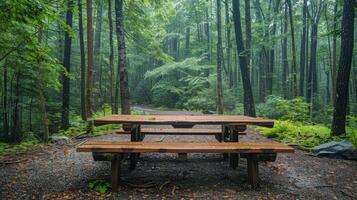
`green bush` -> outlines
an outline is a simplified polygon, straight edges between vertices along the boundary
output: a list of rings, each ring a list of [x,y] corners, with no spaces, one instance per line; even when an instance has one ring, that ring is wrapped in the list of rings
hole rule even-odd
[[[309,119],[309,104],[308,104],[300,97],[290,100],[285,99],[281,97],[271,95],[267,97],[265,103],[259,104],[257,106],[257,115],[260,116],[268,118],[275,119],[288,120],[298,122],[307,122]]]
[[[349,141],[357,147],[357,128],[352,126],[347,128],[347,134],[342,136],[331,136],[330,132],[330,128],[324,125],[319,124],[315,125],[308,125],[297,122],[285,121],[275,121],[275,124],[273,128],[256,127],[256,129],[260,131],[261,134],[269,138],[272,138],[281,141],[285,143],[297,145],[304,149],[308,150],[315,146],[332,141],[337,141],[345,139]]]
[[[100,193],[100,194],[104,194],[108,192],[108,191],[111,186],[109,183],[103,180],[96,180],[89,182],[88,187],[90,190]]]

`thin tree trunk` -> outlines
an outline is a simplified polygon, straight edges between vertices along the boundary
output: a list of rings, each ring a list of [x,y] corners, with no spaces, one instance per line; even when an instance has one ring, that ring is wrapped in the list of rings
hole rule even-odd
[[[222,64],[223,60],[222,49],[221,22],[221,4],[220,0],[216,0],[217,8],[217,32],[218,36],[217,41],[217,110],[218,114],[223,114],[223,99],[222,72]]]
[[[309,71],[308,77],[307,94],[307,101],[310,102],[311,102],[311,109],[313,109],[313,104],[315,100],[317,93],[317,65],[316,61],[317,51],[317,34],[318,24],[314,23],[312,24],[311,37],[311,43]]]
[[[61,128],[65,130],[68,129],[69,125],[69,116],[70,94],[70,81],[66,74],[63,74],[62,77],[63,84],[62,99],[62,115]],[[71,70],[71,46],[72,40],[68,32],[66,30],[65,32],[65,41],[64,50],[63,63],[64,67],[69,74]],[[68,0],[67,2],[66,23],[70,28],[72,28],[73,4],[73,0]]]
[[[115,81],[114,64],[114,55],[113,36],[113,30],[112,11],[112,0],[108,0],[108,12],[109,30],[109,40],[110,50],[109,59],[110,77],[110,86],[111,104],[111,108],[112,114],[117,114],[118,112],[118,108],[115,107]]]
[[[354,18],[355,0],[351,0],[349,1],[344,1],[342,21],[342,27],[341,42],[341,48],[337,78],[336,85],[336,94],[334,106],[333,118],[331,130],[331,135],[340,135],[346,133],[346,126],[345,128],[346,120],[347,107],[349,92],[349,81],[351,69],[352,57],[353,53],[354,35]]]
[[[251,85],[250,82],[248,65],[247,64],[247,60],[244,47],[242,34],[241,23],[240,9],[239,0],[234,0],[233,2],[232,0],[233,9],[234,29],[235,27],[236,42],[237,50],[239,57],[239,64],[241,69],[241,73],[243,82],[244,96],[244,114],[250,116],[255,116],[255,108]]]
[[[82,0],[79,0],[77,1],[78,7],[79,33],[80,54],[80,69],[81,75],[80,79],[81,103],[81,114],[82,120],[86,121],[87,119],[86,100],[86,72],[85,53],[84,36],[83,25],[82,6]]]
[[[190,26],[186,27],[185,34],[185,56],[189,56],[190,54],[190,27],[188,27]]]
[[[8,111],[8,103],[7,90],[8,86],[7,85],[8,81],[7,76],[8,78],[8,71],[7,62],[5,61],[3,73],[3,83],[4,81],[3,90],[3,131],[7,140],[9,140],[9,128]]]
[[[246,44],[247,58],[247,62],[249,68],[251,61],[251,43],[252,39],[251,26],[251,22],[250,5],[250,0],[245,0],[245,25],[246,41],[245,46]]]
[[[88,122],[87,133],[92,134],[93,132],[93,122],[92,118],[93,114],[93,80],[94,60],[93,39],[93,18],[92,14],[93,10],[92,4],[92,0],[87,0],[87,52],[87,66],[88,64],[87,71],[87,91],[86,95],[87,107],[87,116]]]
[[[128,82],[128,78],[127,71],[125,63],[126,59],[125,38],[124,23],[123,4],[123,0],[115,0],[116,25],[118,48],[119,57],[118,55],[118,69],[120,80],[120,85],[121,107],[121,113],[124,114],[130,114],[130,106]]]
[[[232,47],[231,38],[231,30],[230,17],[229,15],[230,11],[229,7],[228,0],[226,0],[225,3],[225,19],[226,31],[226,35],[227,49],[226,47],[227,64],[226,64],[228,71],[229,88],[233,88],[233,72],[231,64],[231,51]]]
[[[98,83],[98,90],[95,95],[99,98],[95,98],[94,103],[94,110],[101,108],[103,100],[103,95],[102,79],[103,75],[101,61],[101,44],[102,24],[103,4],[102,0],[98,1],[94,1],[97,3],[97,9],[95,26],[94,47],[94,85],[95,87]]]
[[[15,93],[13,103],[12,119],[11,138],[11,142],[15,143],[18,141],[19,137],[18,135],[19,131],[19,104],[20,90],[19,86],[20,80],[20,73],[18,70],[15,75],[16,82],[15,85]]]
[[[306,39],[307,39],[306,35],[307,29],[306,31],[307,22],[306,18],[307,12],[307,0],[304,0],[303,6],[302,27],[301,45],[300,52],[300,77],[299,94],[300,96],[304,96],[305,77],[305,73],[306,55]]]
[[[289,8],[290,27],[291,31],[292,55],[293,58],[292,63],[292,98],[295,98],[297,95],[297,76],[296,71],[297,73],[296,66],[296,55],[295,40],[295,36],[293,20],[292,11],[291,0],[287,0],[287,1]]]
[[[335,102],[336,91],[336,87],[337,61],[337,33],[336,35],[337,27],[337,18],[338,0],[335,1],[334,9],[334,13],[333,30],[334,32],[333,36],[332,45],[332,72],[331,77],[332,75],[332,101]]]
[[[287,55],[287,38],[288,22],[288,6],[285,2],[284,10],[285,16],[283,20],[284,21],[283,30],[284,38],[283,36],[282,47],[282,87],[284,99],[289,97],[288,92],[288,77],[289,67]]]

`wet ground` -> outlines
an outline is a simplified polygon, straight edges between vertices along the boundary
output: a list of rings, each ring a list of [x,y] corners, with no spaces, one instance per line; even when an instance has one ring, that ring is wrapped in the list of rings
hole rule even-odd
[[[74,140],[66,145],[52,145],[39,147],[29,152],[17,155],[7,156],[0,159],[0,199],[357,199],[357,162],[351,161],[315,157],[305,152],[298,150],[293,154],[279,154],[276,162],[266,163],[261,163],[259,167],[260,179],[260,187],[253,189],[247,183],[246,170],[246,159],[241,159],[237,170],[229,169],[227,160],[220,154],[189,154],[187,160],[179,160],[176,154],[142,154],[136,169],[132,171],[128,170],[128,163],[124,162],[122,174],[122,182],[117,193],[109,193],[105,195],[98,194],[88,189],[88,183],[93,180],[110,180],[110,166],[108,162],[94,162],[90,153],[77,153],[75,149],[76,145],[84,140]],[[195,142],[216,141],[214,136],[146,136],[144,141],[171,142],[176,141]],[[240,136],[240,141],[248,141],[261,142],[270,140],[249,129],[246,136]],[[129,136],[110,133],[93,139],[129,141]],[[173,112],[157,112],[161,114],[191,114],[187,112],[171,111]],[[158,114],[153,110],[145,110],[151,113]],[[6,162],[10,160],[15,163]]]

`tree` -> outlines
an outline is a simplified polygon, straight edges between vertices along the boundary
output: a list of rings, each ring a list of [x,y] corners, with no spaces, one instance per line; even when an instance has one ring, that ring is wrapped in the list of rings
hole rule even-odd
[[[303,5],[302,25],[301,43],[300,54],[300,75],[299,94],[300,96],[304,96],[305,69],[306,61],[306,42],[307,36],[306,38],[307,32],[307,30],[306,25],[307,27],[307,21],[306,17],[307,13],[307,0],[304,0]]]
[[[87,119],[89,119],[87,132],[92,134],[93,130],[93,123],[91,117],[92,119],[93,113],[93,80],[94,60],[93,39],[93,18],[92,14],[93,10],[92,5],[92,0],[87,0],[87,66],[87,91],[86,95],[87,109]]]
[[[338,135],[345,134],[346,132],[345,124],[346,122],[347,105],[349,92],[349,81],[351,70],[352,57],[353,53],[354,35],[354,12],[356,4],[355,0],[345,0],[344,3],[341,30],[342,28],[341,39],[341,49],[339,61],[339,65],[336,84],[336,93],[334,105],[333,118],[331,130],[331,135]]]
[[[223,58],[222,41],[221,18],[221,2],[220,0],[216,0],[217,10],[217,35],[218,33],[217,40],[217,110],[218,114],[223,114],[223,96],[222,77],[222,66]]]
[[[63,85],[62,98],[62,129],[68,129],[69,125],[69,116],[70,94],[70,81],[68,77],[68,75],[64,74],[62,76]],[[63,64],[68,74],[71,70],[71,47],[72,39],[67,30],[65,33],[65,42],[64,49]],[[66,23],[68,27],[72,28],[73,4],[73,0],[68,0],[67,2]]]
[[[110,79],[110,88],[111,104],[111,108],[112,114],[117,114],[118,109],[116,108],[115,107],[115,86],[114,63],[114,55],[113,36],[113,31],[112,12],[112,0],[108,0],[108,12],[109,30],[109,44],[110,48],[109,59]]]
[[[94,110],[101,106],[103,96],[101,95],[104,93],[102,87],[102,80],[103,74],[102,76],[101,55],[101,49],[102,29],[102,24],[103,6],[103,2],[102,0],[100,1],[95,1],[97,9],[96,10],[96,16],[94,42],[94,86],[95,88],[98,84],[98,89],[96,93],[97,98],[95,98],[94,106]]]
[[[244,114],[250,116],[255,116],[255,108],[251,85],[250,82],[249,73],[244,46],[243,41],[241,26],[241,22],[240,9],[239,0],[234,0],[233,2],[232,0],[233,12],[233,17],[235,32],[236,38],[236,42],[237,50],[239,58],[239,63],[241,71],[244,93]]]
[[[123,0],[115,0],[115,4],[116,24],[117,39],[118,45],[118,54],[119,52],[118,61],[118,72],[120,80],[120,89],[121,109],[121,113],[124,114],[130,114],[130,102],[129,97],[128,78],[126,66],[125,62],[126,62],[125,36],[124,21],[123,4]]]
[[[288,90],[288,77],[289,67],[287,53],[287,36],[286,36],[288,28],[288,6],[285,1],[284,6],[284,16],[282,28],[282,33],[283,31],[284,36],[282,39],[282,81],[282,89],[284,98],[288,98],[289,97]]]
[[[295,39],[295,34],[293,20],[292,11],[291,0],[287,0],[287,1],[289,8],[290,27],[291,33],[291,38],[292,58],[293,56],[292,65],[292,98],[295,98],[297,95],[297,76],[296,71],[297,73],[296,66],[296,56]]]
[[[321,15],[322,12],[326,5],[324,1],[312,1],[310,6],[311,12],[308,8],[307,14],[309,19],[311,23],[311,43],[309,70],[308,74],[307,91],[306,89],[307,95],[307,101],[311,103],[311,110],[314,110],[317,98],[318,93],[317,66],[317,46],[318,44],[317,39],[318,29],[318,25]]]
[[[79,34],[80,54],[80,92],[81,114],[82,120],[86,121],[87,119],[86,100],[86,72],[85,53],[84,36],[83,25],[82,6],[82,0],[78,0],[77,2],[78,8],[78,18]]]
[[[332,99],[333,103],[335,101],[336,91],[336,82],[337,64],[337,14],[338,4],[338,0],[335,1],[334,9],[334,13],[333,28],[333,33],[332,52],[332,67],[331,71],[332,71],[331,75],[332,83]]]

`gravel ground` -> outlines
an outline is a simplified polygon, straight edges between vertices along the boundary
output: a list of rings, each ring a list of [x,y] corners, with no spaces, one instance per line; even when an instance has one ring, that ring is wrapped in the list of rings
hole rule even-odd
[[[357,199],[357,162],[343,160],[314,157],[305,152],[298,150],[293,154],[279,154],[276,162],[266,163],[261,163],[259,167],[260,179],[260,187],[253,189],[247,184],[246,170],[246,159],[240,159],[239,167],[235,170],[229,169],[227,160],[220,154],[189,154],[187,160],[179,160],[176,154],[142,154],[136,169],[132,171],[128,171],[129,163],[123,162],[122,182],[117,193],[109,193],[104,196],[88,190],[88,182],[92,180],[99,180],[103,179],[110,180],[110,166],[108,162],[94,162],[90,153],[79,153],[75,152],[75,146],[83,140],[72,140],[68,145],[55,145],[41,146],[29,152],[21,154],[4,157],[0,159],[0,185],[0,199]],[[216,141],[214,136],[146,136],[144,141],[159,141],[212,142]],[[259,142],[271,141],[249,129],[246,136],[241,136],[239,140]],[[129,141],[130,136],[110,134],[91,139]],[[158,112],[153,114],[191,114],[187,112],[171,111],[173,112]],[[3,164],[8,160],[18,161],[11,164]]]

